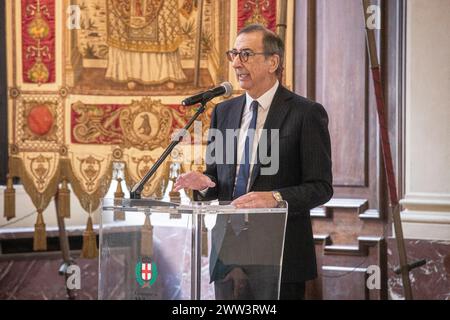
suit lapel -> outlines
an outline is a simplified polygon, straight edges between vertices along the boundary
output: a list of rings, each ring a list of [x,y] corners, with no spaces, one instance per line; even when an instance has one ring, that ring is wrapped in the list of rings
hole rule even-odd
[[[285,102],[291,98],[291,93],[286,89],[280,85],[275,95],[269,110],[263,129],[265,130],[276,129],[280,129],[284,121],[289,110],[289,106]],[[257,162],[254,166],[252,172],[249,188],[248,190],[252,190],[253,185],[256,179],[260,172],[261,163],[258,155]],[[267,143],[268,153],[271,149],[271,140],[269,137]],[[259,146],[258,144],[257,153],[259,156]]]
[[[234,129],[238,129],[240,127],[242,115],[243,113],[246,100],[246,98],[245,94],[244,94],[237,99],[233,108],[233,109],[236,108],[235,112],[232,112],[226,116],[228,121],[227,124],[226,128]]]
[[[236,110],[227,115],[227,123],[225,128],[230,129],[236,130],[240,128],[242,116],[244,110],[246,99],[246,95],[244,94],[236,101],[235,106]],[[237,137],[233,142],[233,156],[234,158],[232,164],[226,164],[228,178],[231,182],[229,185],[229,190],[227,190],[227,194],[229,195],[231,199],[233,193],[234,183],[236,176],[237,152]],[[224,138],[225,146],[228,142]],[[224,132],[224,133],[226,137],[226,132]]]

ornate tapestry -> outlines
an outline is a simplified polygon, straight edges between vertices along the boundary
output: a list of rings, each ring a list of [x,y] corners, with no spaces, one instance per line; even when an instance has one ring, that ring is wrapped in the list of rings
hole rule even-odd
[[[37,210],[35,241],[35,250],[45,250],[45,210],[54,197],[58,203],[59,215],[70,218],[70,209],[67,205],[68,184],[87,213],[86,219],[88,231],[92,228],[92,216],[110,187],[112,179],[122,179],[129,189],[145,175],[171,141],[171,137],[177,129],[182,128],[195,112],[195,108],[184,108],[179,104],[185,97],[210,88],[224,81],[230,81],[239,95],[238,84],[223,52],[232,47],[238,30],[249,23],[262,23],[275,31],[277,24],[277,0],[224,0],[220,1],[164,0],[13,0],[6,2],[9,106],[9,177],[5,197],[5,217],[12,220],[15,216],[13,177],[19,177]],[[178,165],[179,171],[202,170],[203,152],[191,155],[192,144],[182,142],[146,185],[142,195],[146,197],[161,197],[167,189],[170,179],[175,179],[173,164]],[[288,14],[286,71],[284,84],[292,89],[292,64],[293,16]],[[200,118],[202,132],[200,137],[192,137],[197,144],[204,146],[211,110],[221,97],[208,104],[207,110]],[[203,4],[202,21],[198,21],[199,2]],[[288,12],[293,13],[294,1],[288,1]],[[117,168],[121,168],[122,175],[117,174]],[[199,60],[194,52],[200,52]]]

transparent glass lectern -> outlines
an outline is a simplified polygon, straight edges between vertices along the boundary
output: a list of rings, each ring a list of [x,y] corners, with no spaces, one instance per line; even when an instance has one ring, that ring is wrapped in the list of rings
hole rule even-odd
[[[204,300],[213,299],[279,299],[279,294],[287,214],[287,202],[285,208],[237,209],[229,205],[216,202],[192,202],[188,206],[148,199],[131,200],[127,199],[103,199],[100,229],[99,286],[99,299],[179,300],[200,299]],[[237,228],[232,224],[233,218],[240,222]]]

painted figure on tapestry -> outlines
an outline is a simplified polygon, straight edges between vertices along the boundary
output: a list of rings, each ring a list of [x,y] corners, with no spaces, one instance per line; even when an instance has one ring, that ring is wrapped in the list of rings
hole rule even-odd
[[[108,63],[106,78],[117,82],[127,82],[134,81],[144,84],[159,84],[169,81],[179,83],[187,80],[182,68],[179,50],[179,46],[182,41],[180,34],[180,24],[178,4],[178,0],[107,0],[107,42],[109,46]]]
[[[229,35],[230,30],[218,22],[230,20],[230,5],[228,1],[204,1],[202,7],[201,28],[199,28],[199,8],[196,0],[73,0],[79,11],[79,28],[71,29],[64,40],[66,50],[64,76],[67,86],[72,93],[83,94],[120,95],[152,93],[158,95],[187,95],[227,80],[228,69],[223,52],[228,49]],[[200,62],[196,57],[200,47]]]

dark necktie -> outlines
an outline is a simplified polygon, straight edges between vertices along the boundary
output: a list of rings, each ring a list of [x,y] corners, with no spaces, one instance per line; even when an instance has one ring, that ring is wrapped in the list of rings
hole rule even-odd
[[[249,179],[250,171],[250,167],[251,153],[256,126],[258,107],[259,105],[257,101],[254,99],[250,106],[250,110],[252,111],[252,116],[245,140],[244,151],[242,155],[243,159],[241,159],[239,166],[239,170],[234,191],[233,195],[233,199],[236,199],[241,196],[247,193],[247,188]],[[231,215],[231,224],[234,231],[237,236],[243,228],[244,224],[244,217],[243,213],[238,215]]]

